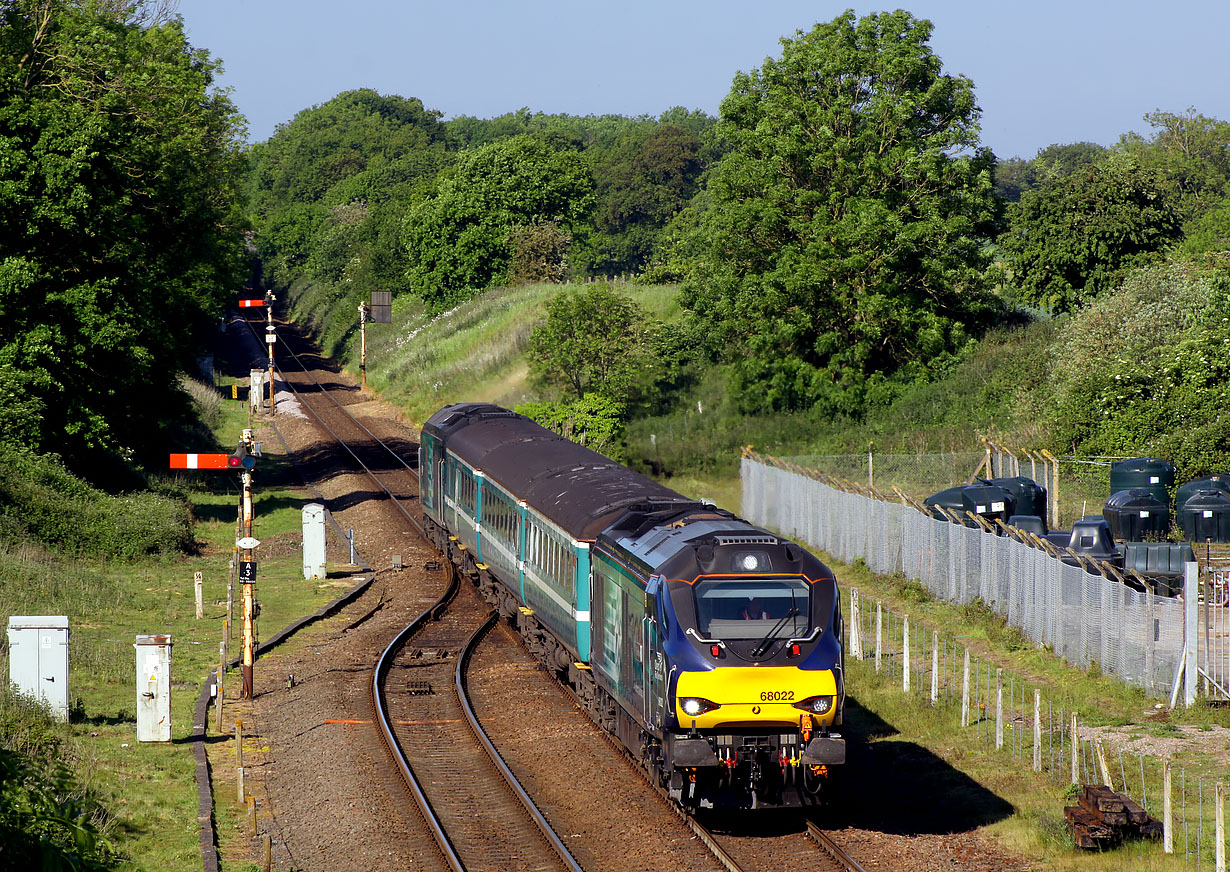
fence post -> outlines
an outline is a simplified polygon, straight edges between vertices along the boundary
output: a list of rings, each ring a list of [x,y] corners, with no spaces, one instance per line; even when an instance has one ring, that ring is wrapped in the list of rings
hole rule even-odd
[[[1198,647],[1199,631],[1198,610],[1199,590],[1199,568],[1196,562],[1185,563],[1184,584],[1184,606],[1185,610],[1184,631],[1184,705],[1190,707],[1196,702],[1197,682],[1199,672]]]
[[[1171,760],[1168,755],[1163,761],[1163,849],[1166,854],[1174,854],[1173,839],[1172,790],[1172,767]]]
[[[996,713],[995,746],[997,751],[1002,750],[1003,744],[1003,703],[1002,668],[997,668],[996,673]]]
[[[910,690],[910,647],[909,616],[904,614],[903,619],[903,682],[902,687],[904,692],[908,693]]]
[[[1080,744],[1078,728],[1078,720],[1076,712],[1071,712],[1070,739],[1069,743],[1071,755],[1071,783],[1075,785],[1079,785],[1081,781],[1079,771],[1079,750]]]
[[[1040,772],[1042,768],[1041,763],[1041,747],[1040,690],[1035,689],[1034,696],[1034,725],[1033,764],[1033,771]]]
[[[1215,872],[1226,872],[1225,851],[1225,836],[1224,803],[1225,795],[1224,786],[1220,781],[1216,784],[1215,799]]]
[[[970,720],[970,653],[967,647],[964,653],[963,677],[962,684],[961,725],[964,727],[969,726]]]
[[[851,655],[859,661],[863,660],[863,655],[861,637],[861,624],[860,601],[858,589],[851,588],[851,622],[850,645]]]
[[[930,699],[932,706],[937,705],[938,697],[939,656],[938,654],[938,631],[933,631],[932,648],[931,682]]]
[[[875,652],[874,656],[875,670],[877,674],[881,671],[882,645],[883,639],[883,622],[882,603],[877,601],[876,608],[875,643]]]
[[[1108,763],[1103,745],[1101,740],[1097,739],[1094,744],[1095,755],[1104,785],[1113,790],[1114,788],[1113,780],[1110,773]]]

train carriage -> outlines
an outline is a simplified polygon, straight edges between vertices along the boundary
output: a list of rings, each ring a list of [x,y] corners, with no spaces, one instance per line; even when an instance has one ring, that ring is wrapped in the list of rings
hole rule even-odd
[[[845,755],[840,728],[844,698],[840,604],[832,573],[803,548],[711,506],[698,503],[507,410],[487,404],[461,404],[443,408],[424,425],[420,446],[423,508],[436,540],[522,630],[534,651],[575,685],[595,716],[685,805],[759,807],[815,802]]]

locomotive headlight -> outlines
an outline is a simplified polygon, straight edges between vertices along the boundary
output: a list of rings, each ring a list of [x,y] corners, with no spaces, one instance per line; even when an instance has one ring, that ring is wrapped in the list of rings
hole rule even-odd
[[[766,572],[771,571],[771,563],[768,552],[736,552],[732,558],[732,569],[737,572]]]
[[[680,697],[679,704],[684,713],[690,717],[696,717],[707,712],[720,708],[720,705],[704,698],[696,697]]]
[[[834,696],[815,696],[793,704],[793,707],[810,713],[823,715],[830,711],[833,705],[834,700]]]

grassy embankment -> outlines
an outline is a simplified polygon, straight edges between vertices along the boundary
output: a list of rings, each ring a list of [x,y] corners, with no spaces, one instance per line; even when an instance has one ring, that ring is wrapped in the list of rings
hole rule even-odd
[[[199,869],[200,855],[193,759],[188,739],[201,682],[218,661],[238,503],[238,476],[228,472],[199,472],[157,479],[156,491],[113,498],[93,490],[46,460],[5,463],[3,535],[0,539],[0,615],[63,614],[70,618],[70,696],[73,712],[69,725],[49,724],[41,713],[6,697],[0,710],[0,731],[9,747],[35,748],[37,736],[50,736],[48,762],[63,761],[75,775],[80,793],[98,803],[93,818],[120,857],[117,868],[128,870]],[[267,454],[256,470],[254,534],[263,544],[255,553],[259,564],[258,592],[262,607],[257,632],[265,637],[338,595],[340,581],[303,582],[298,547],[301,506],[311,499],[286,461]],[[171,744],[136,744],[135,635],[166,632],[173,637]],[[202,388],[219,446],[233,446],[247,419],[242,403],[219,400]],[[194,572],[204,577],[204,620],[195,619]],[[230,657],[238,654],[238,642],[232,641]]]
[[[857,453],[874,439],[880,451],[915,452],[976,450],[975,427],[1002,438],[1037,439],[1046,358],[1058,332],[1054,323],[1045,321],[992,335],[941,380],[909,390],[892,407],[874,411],[862,422],[825,422],[802,413],[751,419],[735,415],[722,396],[720,373],[704,374],[672,414],[632,421],[628,432],[633,455],[665,471],[664,480],[679,491],[739,510],[738,448],[747,443],[779,455]],[[478,400],[511,405],[536,397],[521,350],[545,303],[559,288],[531,286],[494,292],[432,319],[408,308],[395,309],[394,324],[369,327],[368,384],[419,423],[447,401]],[[1062,817],[1067,782],[1031,773],[1028,761],[1012,759],[983,742],[972,741],[953,709],[934,710],[864,663],[850,664],[850,687],[859,705],[893,727],[889,734],[874,740],[916,746],[1011,804],[1013,813],[984,825],[1002,842],[1060,869],[1174,869],[1180,861],[1162,856],[1160,846],[1130,845],[1098,857],[1072,851]],[[984,611],[932,601],[919,586],[900,579],[876,577],[860,567],[834,564],[842,586],[858,588],[866,599],[912,617],[927,637],[937,627],[983,662],[1005,668],[1005,680],[1040,691],[1053,708],[1079,712],[1082,724],[1120,726],[1126,734],[1174,736],[1179,722],[1206,727],[1228,723],[1224,713],[1204,707],[1158,720],[1150,699],[1115,680],[1073,669]],[[1176,765],[1202,776],[1205,794],[1227,770],[1227,761],[1197,743],[1176,758]],[[678,316],[672,288],[620,286],[658,318]],[[1160,769],[1150,760],[1145,778],[1150,797],[1160,797]],[[1206,795],[1204,853],[1209,857],[1213,811]],[[319,312],[311,292],[292,298],[292,307]],[[1198,820],[1194,806],[1188,817],[1193,851]],[[321,324],[325,335],[344,333],[335,326]]]

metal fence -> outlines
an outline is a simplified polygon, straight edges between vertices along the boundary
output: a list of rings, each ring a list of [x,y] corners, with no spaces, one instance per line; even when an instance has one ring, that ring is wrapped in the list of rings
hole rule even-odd
[[[751,453],[742,460],[743,515],[751,521],[780,531],[848,563],[861,558],[872,571],[884,574],[899,573],[921,582],[935,597],[963,605],[979,600],[1037,643],[1048,646],[1068,662],[1086,668],[1095,665],[1157,697],[1170,694],[1184,650],[1184,603],[1138,591],[1058,560],[1044,552],[1009,538],[933,518],[903,504],[841,490],[802,469]]]

